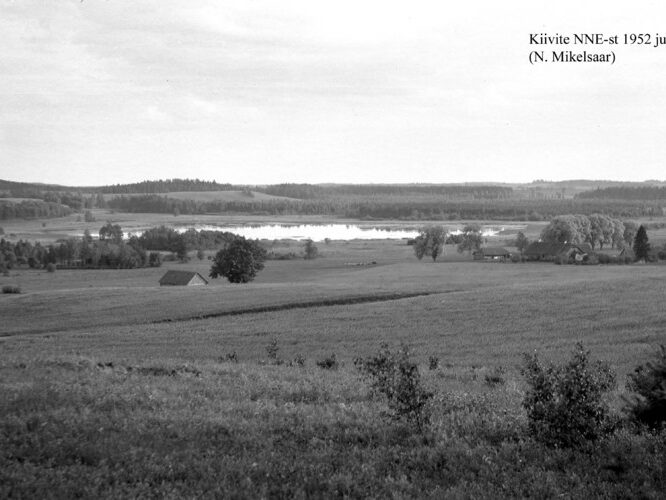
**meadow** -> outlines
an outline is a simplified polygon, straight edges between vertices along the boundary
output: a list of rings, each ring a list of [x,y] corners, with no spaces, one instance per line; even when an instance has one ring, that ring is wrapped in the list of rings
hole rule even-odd
[[[0,284],[18,284],[24,293],[0,297],[0,497],[32,498],[117,497],[204,498],[404,498],[408,497],[485,498],[529,497],[662,498],[666,488],[666,433],[639,432],[624,422],[625,376],[652,356],[665,338],[666,315],[661,305],[666,292],[666,265],[591,266],[476,262],[448,247],[439,261],[418,260],[403,240],[321,242],[319,259],[269,260],[254,282],[238,286],[214,279],[208,286],[161,288],[156,283],[167,269],[189,269],[208,276],[209,259],[132,270],[59,270],[54,273],[21,269],[0,278]],[[608,399],[618,423],[614,432],[581,449],[550,448],[528,436],[522,402],[526,387],[521,371],[523,353],[536,352],[545,359],[562,362],[580,340],[595,358],[607,360],[618,375],[618,385]],[[383,341],[393,347],[409,345],[426,387],[434,392],[431,426],[423,433],[389,417],[385,399],[373,392],[354,365],[354,359],[376,353]],[[266,242],[279,252],[300,251],[301,242]],[[335,354],[337,369],[321,369],[316,363]]]

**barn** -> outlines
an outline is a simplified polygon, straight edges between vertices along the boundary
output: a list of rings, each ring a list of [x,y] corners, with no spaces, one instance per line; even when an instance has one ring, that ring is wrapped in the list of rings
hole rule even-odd
[[[577,256],[584,256],[589,255],[592,251],[590,246],[586,244],[570,244],[562,243],[540,242],[533,242],[525,249],[524,254],[529,260],[541,260],[550,261],[555,259],[556,257],[561,256],[568,258],[574,258]]]
[[[198,272],[188,271],[168,270],[159,281],[160,286],[188,286],[207,285],[208,281],[202,276]]]
[[[484,247],[474,252],[473,255],[475,260],[503,261],[511,257],[511,253],[503,247]]]

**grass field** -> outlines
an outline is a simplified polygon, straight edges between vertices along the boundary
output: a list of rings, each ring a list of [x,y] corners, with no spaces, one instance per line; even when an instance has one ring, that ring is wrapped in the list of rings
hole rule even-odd
[[[662,498],[666,487],[666,434],[637,434],[622,425],[613,434],[584,449],[551,449],[526,436],[526,416],[520,404],[526,387],[520,372],[522,353],[536,350],[545,358],[561,362],[581,340],[595,358],[609,360],[620,381],[609,401],[616,415],[622,416],[625,375],[655,352],[657,344],[665,343],[666,314],[661,306],[666,292],[666,265],[568,266],[476,262],[448,247],[441,262],[417,261],[410,246],[396,241],[340,241],[318,246],[323,257],[315,260],[268,261],[254,283],[236,286],[215,279],[208,287],[159,288],[157,282],[166,269],[192,269],[206,276],[211,262],[205,259],[153,269],[82,271],[12,271],[0,284],[19,284],[22,295],[0,295],[0,497],[144,497],[193,498],[419,497],[481,498],[522,497]],[[355,358],[376,352],[381,343],[410,345],[427,387],[435,392],[431,427],[422,435],[386,417],[386,402],[371,391],[352,363]],[[341,362],[338,370],[321,370],[315,362],[333,354]],[[268,362],[266,346],[275,339],[282,365]],[[299,242],[278,242],[280,250],[300,251]],[[501,374],[501,383],[493,386],[485,381],[488,374]],[[439,368],[428,370],[430,356],[439,358]],[[289,362],[300,356],[305,366]]]

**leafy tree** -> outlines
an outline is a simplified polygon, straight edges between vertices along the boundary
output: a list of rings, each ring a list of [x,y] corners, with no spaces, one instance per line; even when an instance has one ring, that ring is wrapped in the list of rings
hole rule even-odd
[[[461,241],[458,246],[457,249],[459,253],[466,251],[470,253],[474,250],[478,250],[481,246],[483,239],[481,231],[481,227],[477,224],[468,224],[463,228],[461,236]]]
[[[266,250],[256,241],[248,240],[241,236],[236,236],[219,251],[214,258],[209,276],[214,279],[220,276],[226,277],[230,283],[245,283],[253,280],[257,273],[264,268],[264,262],[266,258]]]
[[[648,242],[648,238],[647,233],[643,225],[640,225],[637,231],[634,239],[633,248],[636,260],[647,260],[650,247]]]
[[[530,355],[526,354],[522,372],[529,386],[525,394],[523,405],[527,412],[529,431],[537,439],[549,445],[565,447],[579,445],[588,440],[595,440],[607,429],[608,419],[608,408],[602,397],[615,386],[615,375],[606,364],[600,362],[592,363],[589,358],[591,353],[583,348],[582,344],[578,342],[570,360],[565,365],[542,364],[536,354]]]
[[[529,246],[529,239],[525,236],[523,232],[518,232],[518,233],[515,240],[515,246],[517,247],[521,254],[523,254],[524,250]]]
[[[443,249],[446,239],[446,230],[441,226],[432,225],[422,229],[419,235],[415,240],[414,246],[414,250],[417,257],[420,260],[426,255],[431,257],[434,263],[436,261],[437,257],[443,253]]]
[[[304,258],[307,259],[315,259],[318,255],[318,249],[314,243],[312,239],[307,239],[306,241],[305,239],[304,252]]]
[[[430,422],[430,402],[433,397],[434,393],[426,389],[421,379],[417,364],[410,359],[410,353],[408,347],[404,345],[397,351],[391,351],[386,343],[383,343],[379,351],[376,355],[365,358],[358,358],[354,360],[354,364],[364,376],[370,380],[372,388],[386,397],[394,419],[403,421],[416,427],[418,431],[424,431]]]
[[[120,225],[107,222],[108,223],[99,230],[99,239],[103,241],[107,240],[113,243],[118,243],[122,242],[124,234]]]

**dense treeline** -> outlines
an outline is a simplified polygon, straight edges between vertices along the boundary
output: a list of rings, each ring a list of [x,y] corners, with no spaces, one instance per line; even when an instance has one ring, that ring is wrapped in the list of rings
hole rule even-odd
[[[350,195],[375,196],[379,195],[408,196],[438,195],[444,198],[463,199],[507,199],[513,197],[514,192],[511,187],[492,185],[460,185],[426,184],[339,184],[325,185],[295,184],[287,183],[253,188],[257,191],[276,196],[304,199],[319,199],[327,197],[337,197]]]
[[[165,179],[167,180],[146,181],[130,184],[119,184],[108,186],[104,186],[94,189],[98,192],[114,194],[144,194],[177,192],[208,191],[215,191],[230,190],[237,189],[230,183],[221,184],[214,181],[205,181],[197,179]]]
[[[179,260],[187,260],[189,250],[207,250],[220,248],[235,238],[234,234],[227,232],[190,229],[182,233],[165,226],[149,229],[140,236],[133,235],[126,239],[120,226],[109,222],[99,230],[99,239],[94,239],[87,230],[81,238],[71,238],[61,239],[50,245],[43,245],[21,240],[14,242],[4,239],[0,240],[0,270],[10,269],[20,266],[27,266],[31,268],[45,268],[50,264],[62,267],[89,268],[132,268],[161,265],[161,257],[159,253],[150,251],[159,251],[172,252]]]
[[[666,187],[648,186],[634,187],[618,186],[583,192],[576,195],[577,199],[592,199],[615,200],[639,200],[643,201],[666,200]]]
[[[173,199],[158,195],[121,196],[108,201],[108,206],[116,210],[139,213],[166,213],[195,214],[218,213],[249,213],[259,215],[282,215],[289,214],[312,215],[331,215],[349,218],[366,219],[439,220],[458,220],[462,219],[485,220],[489,219],[506,220],[530,220],[537,221],[548,220],[562,213],[580,213],[586,215],[601,213],[614,217],[629,218],[663,215],[662,207],[659,203],[609,202],[602,200],[458,200],[444,200],[437,196],[404,196],[392,195],[327,197],[320,199],[294,200],[290,199],[228,201],[201,201]]]
[[[72,214],[72,209],[65,205],[53,202],[46,202],[39,200],[24,200],[19,202],[8,200],[4,200],[0,198],[0,220],[6,220],[18,218],[30,219],[33,218],[45,218],[62,217]]]

